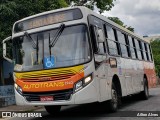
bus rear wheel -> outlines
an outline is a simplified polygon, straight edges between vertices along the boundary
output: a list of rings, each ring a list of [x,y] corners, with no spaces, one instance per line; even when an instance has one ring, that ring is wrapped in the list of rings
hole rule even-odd
[[[46,110],[50,115],[54,115],[55,116],[59,114],[61,107],[62,106],[57,105],[55,106],[44,106]]]
[[[108,105],[109,109],[108,108],[109,112],[116,112],[118,108],[118,96],[115,85],[114,84],[113,82],[112,84],[111,97],[112,97],[111,100],[108,101]]]
[[[149,93],[148,86],[146,78],[144,78],[144,87],[143,85],[144,90],[140,93],[140,95],[143,100],[147,100],[149,97]]]

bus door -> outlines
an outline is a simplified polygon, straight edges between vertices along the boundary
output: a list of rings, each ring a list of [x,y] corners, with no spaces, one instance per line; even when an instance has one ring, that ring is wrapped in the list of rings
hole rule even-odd
[[[103,29],[97,26],[91,25],[90,27],[91,35],[91,39],[94,53],[95,69],[96,69],[95,73],[98,81],[97,82],[99,83],[99,87],[100,97],[101,101],[106,100],[106,99],[108,96],[106,88],[106,81],[107,77],[106,75],[108,68],[107,70],[106,61],[106,43],[104,35],[104,33]]]

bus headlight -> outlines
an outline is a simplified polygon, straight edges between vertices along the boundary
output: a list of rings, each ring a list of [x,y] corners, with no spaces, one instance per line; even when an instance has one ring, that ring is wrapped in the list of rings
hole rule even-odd
[[[84,79],[84,83],[87,84],[91,82],[92,78],[93,77],[89,76]]]
[[[18,93],[22,95],[22,88],[15,83],[14,85],[16,90],[17,90]]]
[[[90,75],[85,78],[84,78],[76,83],[75,86],[74,91],[77,92],[78,91],[87,85],[92,81],[92,74]]]
[[[78,82],[75,84],[75,91],[76,91],[80,90],[83,86],[83,84],[82,80]]]

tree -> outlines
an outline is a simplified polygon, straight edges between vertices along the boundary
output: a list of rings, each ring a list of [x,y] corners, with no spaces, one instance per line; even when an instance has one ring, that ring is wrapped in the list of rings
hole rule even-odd
[[[35,14],[50,10],[56,9],[64,7],[67,7],[68,5],[65,0],[1,0],[0,3],[0,43],[1,43],[3,39],[10,35],[11,35],[12,25],[13,27],[14,22],[25,17]],[[0,58],[2,55],[2,44],[0,44]]]
[[[107,11],[112,10],[110,9],[114,6],[113,1],[117,1],[115,0],[65,0],[69,3],[67,4],[71,4],[71,1],[73,1],[75,6],[85,6],[91,9],[92,11],[94,8],[94,6],[98,6],[96,7],[98,8],[100,13],[101,13],[106,10]]]
[[[100,15],[102,12],[111,10],[112,6],[113,8],[114,6],[113,2],[117,0],[72,0],[74,2],[74,6],[85,6],[93,10],[95,5],[96,7],[97,5],[97,7],[99,10]],[[109,19],[118,24],[122,26],[130,31],[134,32],[134,28],[130,26],[128,27],[127,25],[123,25],[125,24],[117,17],[108,17]],[[68,4],[71,4],[71,0],[67,0],[66,0]]]
[[[80,6],[81,5],[85,6],[93,10],[94,6],[98,6],[96,7],[99,8],[99,12],[101,13],[105,10],[112,10],[110,9],[114,6],[113,1],[115,1],[115,0],[2,0],[0,2],[0,43],[1,43],[3,39],[10,35],[11,35],[12,25],[13,27],[14,22],[18,20],[28,16],[46,11],[60,8],[69,6],[71,3],[71,1],[75,2],[74,3],[74,5]],[[2,44],[0,44],[0,58],[2,55]]]
[[[107,18],[114,22],[127,29],[133,32],[134,32],[134,27],[133,29],[130,25],[129,28],[126,24],[125,26],[124,23],[117,17],[109,17]]]
[[[159,49],[160,43],[160,38],[158,38],[153,41],[152,39],[151,44],[151,46],[154,60],[156,72],[159,77],[160,75],[160,47]]]

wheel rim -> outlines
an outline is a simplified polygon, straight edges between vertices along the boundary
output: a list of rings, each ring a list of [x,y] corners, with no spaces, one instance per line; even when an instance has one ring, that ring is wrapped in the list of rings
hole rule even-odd
[[[116,90],[112,89],[112,104],[115,109],[117,106],[118,101],[117,94]]]
[[[149,96],[149,93],[147,85],[146,84],[144,90],[145,88],[145,92],[146,96]]]

